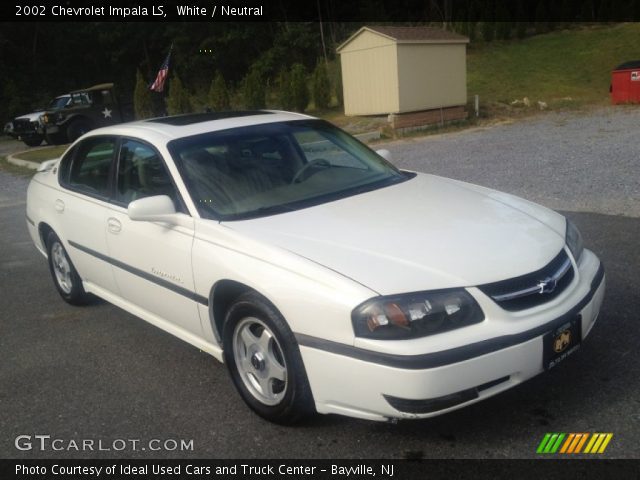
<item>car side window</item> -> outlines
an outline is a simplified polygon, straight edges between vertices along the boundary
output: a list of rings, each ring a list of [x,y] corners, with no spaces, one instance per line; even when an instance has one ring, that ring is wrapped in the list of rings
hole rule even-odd
[[[127,205],[133,200],[156,195],[168,195],[174,202],[176,209],[180,210],[180,204],[177,193],[166,168],[159,154],[150,146],[136,140],[124,139],[121,145],[120,150],[115,199],[117,203]]]
[[[79,147],[73,159],[69,173],[68,181],[68,185],[73,188],[91,194],[102,196],[108,196],[109,190],[109,174],[115,150],[116,140],[113,138],[107,138],[97,137],[83,142]]]

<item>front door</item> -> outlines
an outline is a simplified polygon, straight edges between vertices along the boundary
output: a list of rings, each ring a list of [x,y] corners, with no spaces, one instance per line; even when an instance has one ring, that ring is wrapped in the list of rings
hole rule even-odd
[[[158,318],[167,330],[175,332],[175,328],[201,338],[202,332],[198,310],[198,302],[206,303],[206,299],[199,298],[195,295],[191,259],[194,231],[193,227],[175,226],[159,222],[133,221],[128,218],[126,208],[131,201],[152,195],[168,195],[173,201],[177,211],[186,212],[161,156],[158,152],[146,143],[132,139],[123,139],[120,147],[114,196],[106,216],[107,241],[117,283],[123,298]],[[186,213],[180,213],[186,217],[193,223],[193,219]]]

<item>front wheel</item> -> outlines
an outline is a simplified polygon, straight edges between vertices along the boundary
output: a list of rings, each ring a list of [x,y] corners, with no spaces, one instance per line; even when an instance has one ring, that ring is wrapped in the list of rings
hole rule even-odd
[[[263,297],[256,293],[252,292],[243,295],[232,305],[227,314],[223,333],[225,362],[235,385],[246,404],[260,416],[275,423],[291,424],[314,411],[313,400],[301,357],[294,335],[279,312]]]
[[[25,144],[26,145],[30,147],[35,147],[40,146],[45,136],[36,134],[24,137],[22,139]]]
[[[54,232],[50,232],[47,238],[48,261],[50,270],[54,284],[60,295],[67,303],[74,305],[83,305],[87,303],[91,300],[90,294],[86,293],[82,285],[82,282],[65,249],[61,241]]]

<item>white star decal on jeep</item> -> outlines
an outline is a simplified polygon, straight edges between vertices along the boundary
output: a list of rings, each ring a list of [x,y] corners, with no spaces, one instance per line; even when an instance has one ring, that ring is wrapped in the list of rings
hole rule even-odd
[[[102,113],[104,116],[104,118],[111,118],[112,116],[112,111],[105,107],[105,108],[102,112]]]

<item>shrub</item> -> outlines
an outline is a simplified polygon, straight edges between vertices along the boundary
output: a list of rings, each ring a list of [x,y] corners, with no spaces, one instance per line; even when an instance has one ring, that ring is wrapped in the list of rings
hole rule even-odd
[[[250,109],[260,109],[265,108],[266,102],[266,89],[261,75],[258,69],[252,68],[243,81],[243,101],[245,108]]]
[[[136,78],[136,82],[134,92],[134,108],[136,119],[143,119],[152,117],[154,115],[153,102],[149,88],[140,71],[137,69]]]
[[[314,102],[317,109],[326,109],[329,105],[331,97],[331,87],[327,70],[325,63],[323,61],[319,61],[314,71],[312,85]]]
[[[167,98],[167,110],[170,115],[174,115],[187,113],[191,112],[191,108],[189,96],[180,79],[177,74],[174,74],[170,81],[169,90],[169,94]]]
[[[304,112],[309,102],[309,94],[305,69],[302,64],[297,63],[292,66],[290,74],[290,85],[292,100],[292,105],[295,110],[299,112]]]

